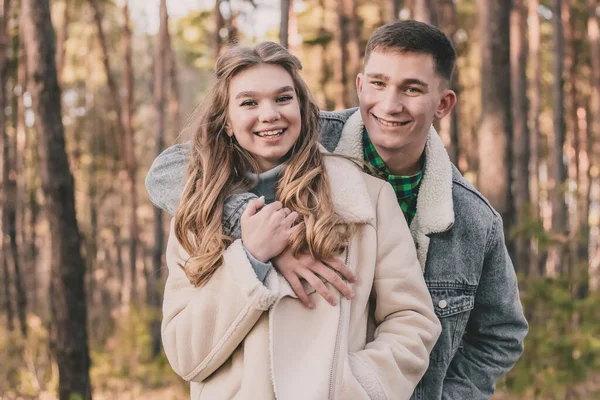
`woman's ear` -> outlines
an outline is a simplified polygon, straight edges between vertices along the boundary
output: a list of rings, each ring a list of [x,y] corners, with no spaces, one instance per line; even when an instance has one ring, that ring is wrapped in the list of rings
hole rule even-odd
[[[225,131],[226,133],[230,138],[233,137],[233,133],[231,127],[231,126],[228,121],[225,126]]]

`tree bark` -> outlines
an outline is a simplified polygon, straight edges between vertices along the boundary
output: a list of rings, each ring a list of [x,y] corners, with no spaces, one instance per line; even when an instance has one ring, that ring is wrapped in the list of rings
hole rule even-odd
[[[17,305],[17,313],[19,320],[22,337],[27,337],[27,297],[22,276],[22,266],[17,237],[17,215],[23,213],[24,209],[18,209],[19,201],[18,202],[19,187],[17,178],[23,174],[18,165],[18,139],[17,130],[13,129],[13,134],[9,139],[10,147],[9,154],[8,174],[6,182],[7,197],[7,202],[5,206],[7,221],[10,252],[11,256],[14,275],[14,284],[16,293]],[[17,34],[12,37],[12,58],[11,62],[12,68],[12,75],[11,96],[12,102],[11,106],[12,110],[12,124],[13,128],[17,127],[18,123],[18,114],[16,111],[18,107],[18,100],[15,89],[19,81],[19,70],[18,66],[19,56],[20,39]],[[6,95],[2,96],[6,99]],[[13,13],[13,18],[16,18]]]
[[[381,8],[381,13],[380,18],[382,24],[386,23],[390,23],[398,20],[400,12],[402,8],[403,0],[385,0]]]
[[[596,0],[587,0],[588,12],[588,19],[587,30],[590,49],[592,72],[591,87],[592,85],[591,108],[591,123],[589,129],[589,133],[595,133],[595,136],[589,136],[589,140],[592,140],[590,156],[592,165],[595,165],[596,169],[600,168],[600,141],[597,136],[600,131],[600,29],[596,12],[598,5]],[[589,276],[590,282],[589,286],[591,291],[596,292],[600,292],[600,246],[596,243],[592,253],[590,251]],[[598,184],[598,173],[594,179],[597,186]],[[589,243],[593,243],[592,237]],[[600,200],[596,196],[596,201]]]
[[[59,370],[59,399],[66,400],[79,396],[85,399],[91,399],[91,388],[89,374],[90,361],[88,346],[86,298],[84,287],[85,264],[81,252],[81,239],[76,218],[74,194],[74,183],[65,150],[64,133],[61,117],[61,92],[58,83],[55,60],[56,50],[48,0],[22,0],[23,32],[27,55],[29,87],[33,102],[40,157],[40,175],[45,197],[45,208],[49,224],[52,241],[51,264],[51,314],[56,335],[55,355]]]
[[[345,43],[347,55],[347,62],[345,66],[346,70],[345,88],[345,106],[350,107],[357,106],[357,98],[355,88],[355,81],[356,77],[360,71],[360,36],[357,12],[357,0],[342,0],[341,4],[343,16],[345,23],[347,41]]]
[[[530,158],[528,163],[530,194],[530,202],[531,206],[530,213],[532,218],[536,219],[540,219],[539,192],[540,185],[539,181],[540,147],[540,122],[539,117],[541,113],[541,63],[540,40],[541,33],[540,28],[540,19],[538,14],[539,0],[528,0],[528,21],[529,57],[531,76],[529,83],[529,97],[530,101],[529,114],[529,124],[530,128],[529,137]],[[539,255],[537,251],[537,242],[534,237],[534,244],[529,267],[529,276],[537,276],[541,275],[539,264]]]
[[[438,19],[436,5],[435,0],[413,0],[412,5],[412,10],[411,14],[413,19],[424,22],[431,25],[438,25]]]
[[[225,22],[222,14],[220,10],[221,0],[216,0],[214,10],[213,8],[214,21],[215,25],[214,40],[215,60],[219,56],[222,46],[221,30],[225,27]]]
[[[527,10],[524,0],[513,0],[510,28],[511,34],[510,42],[511,48],[511,80],[513,131],[513,144],[514,163],[512,170],[516,219],[516,227],[524,227],[527,223],[529,218],[528,205],[530,200],[528,175],[522,172],[528,170],[529,156],[529,135],[527,123],[527,77],[526,73],[527,59]],[[515,239],[515,255],[514,264],[517,271],[527,272],[530,261],[530,241],[528,237],[521,236]]]
[[[440,135],[443,140],[448,152],[451,162],[458,167],[459,166],[460,148],[459,128],[460,106],[458,100],[450,115],[440,121]],[[440,0],[438,3],[441,18],[439,22],[440,27],[452,42],[454,44],[454,37],[458,28],[456,7],[453,0]],[[461,89],[460,84],[458,65],[455,66],[450,87],[459,97]]]
[[[155,57],[154,86],[154,106],[157,120],[156,133],[157,156],[164,150],[165,125],[166,115],[165,111],[166,95],[166,79],[167,59],[169,52],[168,14],[166,4],[166,0],[160,0],[160,25],[157,37],[157,43]],[[161,347],[160,324],[160,318],[158,318],[161,302],[160,295],[158,287],[162,277],[162,252],[164,245],[164,231],[162,210],[156,206],[154,209],[154,244],[152,260],[152,270],[149,275],[148,290],[148,304],[151,310],[155,311],[156,315],[152,320],[150,328],[152,339],[152,354],[155,358],[160,352]]]
[[[340,110],[346,108],[347,90],[346,84],[347,78],[346,67],[348,60],[348,54],[346,44],[348,40],[347,36],[346,17],[344,13],[343,2],[330,0],[331,3],[333,3],[337,13],[338,23],[334,30],[335,43],[334,68],[335,98],[335,108]]]
[[[0,137],[2,146],[2,175],[2,191],[0,194],[2,202],[2,213],[0,234],[1,234],[0,240],[4,277],[4,306],[7,316],[7,326],[10,332],[14,329],[14,312],[11,300],[11,277],[9,260],[10,250],[9,234],[10,230],[9,223],[9,217],[11,206],[15,203],[11,196],[12,186],[9,176],[11,160],[10,153],[11,144],[6,129],[6,120],[4,112],[0,112]],[[8,59],[7,55],[8,43],[7,29],[10,4],[9,0],[0,0],[0,110],[4,110],[7,104],[5,87],[7,81]]]
[[[66,52],[66,42],[68,35],[68,30],[70,15],[70,0],[64,0],[64,4],[63,13],[62,19],[59,31],[57,33],[57,58],[56,56],[57,73],[59,84],[62,84],[62,74],[64,67],[64,63]]]
[[[510,195],[511,181],[510,170],[511,160],[511,116],[510,93],[510,37],[509,33],[510,19],[510,0],[477,0],[480,27],[481,47],[482,54],[481,63],[481,95],[482,116],[479,132],[479,156],[480,160],[478,182],[479,187],[483,195],[487,197],[492,205],[501,215],[504,222],[505,231],[510,226],[513,219],[512,199]]]
[[[280,21],[279,40],[280,44],[286,48],[290,47],[289,46],[289,17],[291,6],[291,0],[280,0],[280,6],[281,14]]]
[[[124,0],[122,9],[124,18],[123,37],[123,44],[125,59],[124,77],[125,97],[121,117],[124,130],[124,144],[125,156],[124,160],[127,173],[127,188],[129,192],[130,204],[129,202],[130,210],[128,214],[129,222],[129,261],[131,280],[131,288],[130,299],[133,303],[137,303],[137,292],[138,288],[137,277],[137,258],[139,239],[139,229],[137,215],[138,204],[137,185],[137,161],[135,155],[135,141],[133,125],[134,91],[134,74],[132,58],[132,52],[130,20],[128,4],[129,0]]]
[[[550,141],[552,150],[552,159],[549,164],[549,168],[553,182],[550,187],[551,191],[552,219],[552,230],[554,234],[568,237],[567,215],[567,208],[565,199],[567,171],[563,160],[565,136],[564,77],[564,41],[562,21],[562,0],[552,0],[552,40],[553,44],[552,61],[552,71],[554,78],[552,89],[553,127],[553,134]],[[548,275],[554,277],[560,276],[565,272],[566,264],[565,255],[566,244],[558,242],[551,247],[546,267]]]

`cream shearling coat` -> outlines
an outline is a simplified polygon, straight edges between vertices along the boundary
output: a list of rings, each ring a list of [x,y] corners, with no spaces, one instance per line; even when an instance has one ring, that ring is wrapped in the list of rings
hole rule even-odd
[[[238,239],[224,252],[224,263],[204,286],[196,288],[191,285],[180,267],[189,257],[175,238],[172,225],[166,254],[169,273],[164,294],[162,336],[165,352],[173,369],[191,384],[191,399],[197,400],[243,399],[254,400],[325,400],[408,399],[428,367],[429,355],[441,331],[422,273],[410,233],[391,186],[383,181],[365,174],[349,160],[326,156],[325,164],[330,180],[336,212],[359,226],[342,258],[359,279],[353,286],[355,297],[349,301],[338,294],[338,306],[332,307],[318,293],[311,294],[316,309],[310,310],[304,308],[285,279],[272,269],[263,285],[257,278]]]

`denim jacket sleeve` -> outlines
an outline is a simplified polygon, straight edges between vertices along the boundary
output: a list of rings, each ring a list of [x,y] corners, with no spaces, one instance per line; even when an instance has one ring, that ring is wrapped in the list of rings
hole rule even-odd
[[[162,152],[154,161],[146,177],[145,184],[147,190],[151,201],[155,206],[164,210],[173,215],[177,209],[185,187],[186,174],[191,150],[191,142],[173,145]]]
[[[505,244],[501,217],[496,214],[486,249],[482,274],[476,294],[475,307],[472,311],[460,346],[448,369],[443,385],[443,399],[447,400],[463,398],[472,400],[489,399],[495,390],[496,381],[513,367],[523,351],[523,342],[528,330],[528,325],[523,313],[519,297],[516,275]]]

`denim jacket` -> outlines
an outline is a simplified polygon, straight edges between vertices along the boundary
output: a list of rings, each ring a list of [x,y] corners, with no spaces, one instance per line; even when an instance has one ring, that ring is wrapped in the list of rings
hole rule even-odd
[[[520,302],[515,272],[505,245],[501,218],[484,197],[474,189],[451,163],[440,139],[432,127],[426,147],[424,175],[420,187],[416,214],[410,227],[426,282],[432,297],[435,311],[442,324],[442,333],[430,356],[430,367],[413,394],[412,400],[490,399],[495,389],[496,380],[511,369],[523,351],[523,341],[528,329]],[[153,203],[171,213],[175,212],[184,186],[189,144],[180,144],[165,150],[154,162],[146,178],[146,186]],[[338,112],[321,112],[319,135],[321,143],[329,151],[363,159],[361,137],[364,126],[357,108]]]

